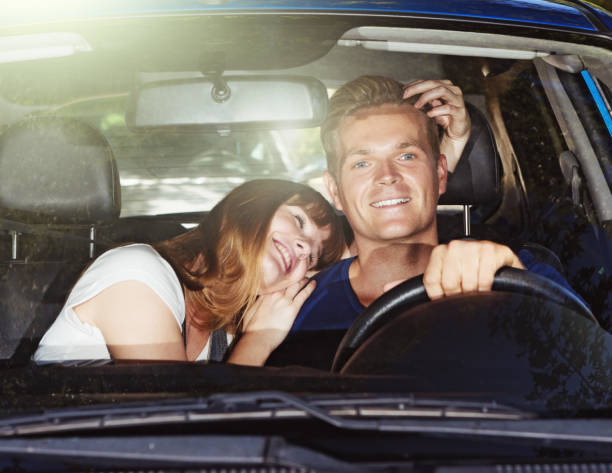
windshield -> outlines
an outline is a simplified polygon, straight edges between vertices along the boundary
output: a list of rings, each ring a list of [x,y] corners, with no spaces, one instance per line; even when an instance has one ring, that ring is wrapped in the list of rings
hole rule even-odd
[[[204,10],[198,13],[145,15],[4,26],[0,32],[0,151],[1,197],[0,351],[3,361],[1,413],[27,412],[33,407],[53,407],[172,397],[191,398],[223,392],[269,390],[346,395],[395,393],[447,399],[497,403],[545,416],[608,415],[612,390],[612,240],[610,236],[611,135],[609,122],[610,70],[609,33],[592,36],[573,26],[570,34],[553,28],[540,35],[516,34],[517,25],[469,27],[390,16],[310,13],[222,14]],[[458,87],[471,117],[473,136],[483,141],[469,143],[491,164],[493,184],[475,161],[450,171],[449,188],[435,210],[439,242],[471,239],[501,242],[516,253],[527,250],[535,265],[553,267],[570,289],[535,291],[538,281],[512,279],[504,291],[494,290],[476,301],[473,295],[402,307],[388,319],[358,328],[355,341],[331,369],[348,326],[313,327],[296,332],[271,355],[265,368],[247,368],[210,360],[183,363],[122,361],[97,357],[76,362],[35,364],[33,358],[43,336],[60,313],[80,275],[105,251],[131,244],[153,245],[163,257],[172,251],[155,245],[193,229],[231,190],[256,179],[279,179],[309,186],[336,205],[323,176],[328,167],[319,120],[312,119],[308,126],[280,127],[229,119],[215,129],[177,124],[170,118],[182,116],[190,102],[177,92],[175,109],[161,108],[146,116],[156,125],[147,128],[134,122],[143,89],[164,84],[183,86],[190,80],[227,81],[233,91],[227,106],[242,92],[231,80],[248,80],[251,88],[274,77],[312,78],[331,96],[344,84],[362,75],[386,76],[407,85],[417,80],[449,80]],[[29,135],[16,145],[17,129],[30,133],[34,119],[76,121],[109,145],[104,150],[114,161],[110,168],[100,168],[83,147],[74,152],[71,142],[56,153],[42,146],[25,157],[18,152],[37,141]],[[313,251],[300,279],[312,276],[326,264],[328,233],[311,233]],[[274,261],[288,274],[298,261],[279,249]],[[450,186],[463,175],[469,182],[469,199]],[[343,256],[355,257],[348,222],[343,219],[347,246]],[[239,322],[228,329],[230,351],[241,337]],[[403,203],[394,195],[379,198],[370,208]],[[166,298],[178,297],[185,318],[185,284]],[[263,85],[247,99],[269,98]],[[319,102],[311,88],[306,99],[314,110]],[[189,332],[171,318],[172,328],[180,335]],[[166,264],[172,277],[181,276],[176,264]],[[70,181],[79,166],[92,171]],[[236,309],[242,310],[254,301],[245,297]],[[73,300],[71,315],[87,300]],[[573,125],[578,122],[584,131],[579,140]],[[406,200],[416,200],[417,181]],[[360,196],[357,178],[349,189]],[[209,122],[205,112],[196,119]],[[44,214],[52,206],[58,213]]]

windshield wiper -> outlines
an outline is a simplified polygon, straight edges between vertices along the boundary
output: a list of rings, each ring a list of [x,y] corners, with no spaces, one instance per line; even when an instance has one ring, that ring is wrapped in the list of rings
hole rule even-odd
[[[128,467],[132,465],[158,467],[170,464],[174,466],[263,466],[277,468],[298,468],[300,472],[306,465],[319,471],[384,472],[390,464],[386,462],[369,464],[367,448],[362,463],[351,463],[315,445],[304,445],[284,437],[287,425],[283,423],[279,433],[266,429],[266,433],[255,435],[244,434],[239,428],[248,420],[272,422],[276,419],[314,419],[343,431],[373,432],[375,437],[381,432],[391,436],[417,434],[415,439],[430,435],[443,445],[455,445],[455,439],[469,439],[493,445],[501,439],[506,450],[509,440],[515,445],[564,447],[608,449],[612,443],[612,421],[592,419],[541,419],[534,414],[493,402],[476,402],[418,398],[410,395],[386,396],[367,395],[299,397],[282,392],[256,392],[239,394],[219,394],[199,399],[133,403],[121,405],[51,410],[35,415],[0,419],[0,464],[3,457],[23,461],[61,462],[68,458],[72,465],[96,465]],[[229,435],[217,432],[219,424],[186,434],[169,433],[164,429],[152,431],[146,427],[190,423],[228,422],[237,421],[238,430]],[[390,458],[397,454],[405,461],[404,450],[407,444],[402,440],[400,450],[389,449]],[[125,431],[119,437],[114,430],[106,433],[104,429],[137,427],[136,431]],[[74,432],[83,431],[88,434],[75,438]],[[333,437],[340,438],[342,432],[335,432]],[[309,425],[307,437],[314,430]]]
[[[205,398],[185,400],[175,400],[107,406],[51,410],[36,415],[13,417],[0,420],[0,437],[70,433],[87,430],[98,432],[102,429],[124,428],[175,424],[179,425],[216,422],[273,421],[277,419],[314,419],[343,430],[403,434],[426,434],[439,436],[488,439],[538,440],[568,444],[595,443],[612,444],[612,422],[605,419],[541,419],[536,414],[493,402],[459,401],[420,398],[410,395],[386,396],[319,396],[299,397],[284,392],[266,391],[246,393],[218,394]]]
[[[218,394],[205,398],[197,399],[141,403],[68,409],[49,410],[39,414],[0,419],[0,437],[65,432],[89,429],[113,428],[149,425],[276,419],[314,418],[341,429],[375,431],[401,431],[408,432],[411,427],[402,421],[410,419],[460,419],[517,420],[534,418],[534,414],[492,402],[455,401],[417,398],[410,395],[387,396],[383,397],[346,396],[301,398],[284,392],[269,391],[234,394]]]

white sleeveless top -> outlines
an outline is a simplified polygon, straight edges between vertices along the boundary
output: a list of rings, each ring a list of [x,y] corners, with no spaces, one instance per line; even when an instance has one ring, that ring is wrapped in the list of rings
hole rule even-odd
[[[33,358],[35,362],[54,362],[72,360],[98,360],[111,358],[103,336],[99,329],[81,321],[72,308],[80,305],[114,284],[125,281],[138,281],[144,283],[156,293],[168,307],[175,318],[181,333],[185,316],[185,302],[181,284],[170,264],[150,245],[142,244],[133,244],[112,249],[102,254],[93,262],[76,283],[58,317],[42,338]],[[210,351],[210,336],[208,342],[196,360],[208,360]]]

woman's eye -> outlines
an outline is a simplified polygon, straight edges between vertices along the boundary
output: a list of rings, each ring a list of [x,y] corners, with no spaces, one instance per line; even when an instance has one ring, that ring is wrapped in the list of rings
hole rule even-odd
[[[304,227],[304,221],[303,217],[297,214],[294,215],[294,216],[297,222],[300,229],[303,229]]]
[[[415,155],[411,153],[405,153],[400,156],[400,160],[405,161],[409,161],[413,159],[414,159]]]

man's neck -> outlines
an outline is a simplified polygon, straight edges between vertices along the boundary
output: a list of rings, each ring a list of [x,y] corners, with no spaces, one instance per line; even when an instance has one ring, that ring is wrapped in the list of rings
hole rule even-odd
[[[358,258],[353,261],[349,269],[349,280],[354,291],[362,305],[367,306],[397,283],[423,273],[428,263],[432,250],[437,244],[437,234],[435,239],[426,239],[426,242],[397,242],[373,245],[357,245],[358,253]]]

